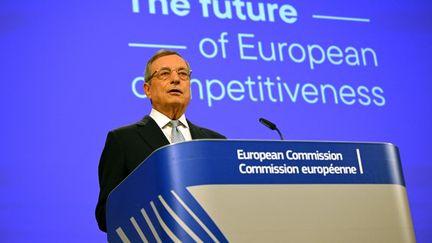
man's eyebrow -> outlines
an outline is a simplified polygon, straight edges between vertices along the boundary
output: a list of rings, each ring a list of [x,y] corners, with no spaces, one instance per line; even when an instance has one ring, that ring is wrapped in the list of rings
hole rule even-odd
[[[164,66],[158,69],[156,70],[167,69],[171,69],[173,68],[166,66]],[[187,71],[188,68],[184,66],[181,66],[173,69],[178,69],[176,70],[181,69],[186,69]]]

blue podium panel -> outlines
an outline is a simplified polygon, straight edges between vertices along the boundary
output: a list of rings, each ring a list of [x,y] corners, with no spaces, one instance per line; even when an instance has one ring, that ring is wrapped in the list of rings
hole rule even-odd
[[[397,148],[390,144],[380,143],[323,142],[212,140],[196,140],[163,147],[156,151],[125,179],[109,196],[107,206],[108,242],[319,242],[415,242],[404,182]]]

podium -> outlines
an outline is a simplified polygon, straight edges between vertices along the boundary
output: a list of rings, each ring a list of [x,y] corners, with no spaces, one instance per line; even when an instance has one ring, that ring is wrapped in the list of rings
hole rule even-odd
[[[397,147],[387,143],[322,142],[226,140],[194,140],[163,147],[157,150],[142,163],[118,186],[109,195],[107,205],[108,242],[297,242],[416,242],[407,199],[405,186]]]

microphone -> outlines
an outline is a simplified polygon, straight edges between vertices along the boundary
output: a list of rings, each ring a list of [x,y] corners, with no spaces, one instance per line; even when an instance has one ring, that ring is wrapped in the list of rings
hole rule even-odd
[[[259,122],[261,123],[272,130],[276,130],[277,131],[279,135],[281,140],[284,140],[282,135],[280,131],[275,124],[264,118],[259,118]]]

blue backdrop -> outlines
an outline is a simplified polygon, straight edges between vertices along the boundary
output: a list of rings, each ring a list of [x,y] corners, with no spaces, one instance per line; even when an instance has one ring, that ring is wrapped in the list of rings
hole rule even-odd
[[[407,1],[303,1],[191,0],[61,1],[24,2],[4,0],[0,2],[1,112],[2,133],[0,175],[0,241],[12,242],[103,242],[106,236],[98,230],[93,214],[98,192],[97,168],[107,131],[137,121],[149,112],[151,107],[142,90],[142,74],[147,59],[157,50],[163,48],[176,49],[190,62],[193,70],[192,100],[186,114],[194,123],[211,128],[233,139],[278,139],[278,135],[258,123],[258,117],[265,117],[278,124],[287,140],[377,141],[395,143],[400,149],[412,216],[418,242],[426,242],[431,239],[432,209],[432,187],[430,153],[432,130],[431,62],[432,50],[432,2],[424,0]]]

